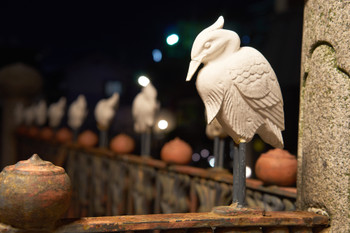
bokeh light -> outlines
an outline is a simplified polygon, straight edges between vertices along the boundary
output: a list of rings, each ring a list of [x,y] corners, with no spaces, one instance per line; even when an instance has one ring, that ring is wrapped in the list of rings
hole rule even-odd
[[[192,156],[192,160],[195,162],[198,162],[199,161],[201,157],[198,153],[194,153]]]
[[[243,35],[241,39],[242,43],[242,44],[246,45],[250,44],[250,42],[251,40],[249,35],[244,35],[244,37]]]
[[[250,167],[246,166],[246,178],[247,178],[251,177],[252,173],[252,169]]]
[[[215,157],[213,156],[209,156],[208,158],[208,162],[210,166],[210,167],[214,167],[215,165]]]
[[[210,153],[208,149],[202,149],[200,153],[200,154],[203,158],[207,158],[208,157]]]
[[[168,125],[168,122],[165,120],[163,119],[159,121],[157,125],[158,125],[159,129],[163,130],[167,129]]]
[[[179,40],[179,36],[176,34],[172,34],[170,35],[166,38],[166,41],[169,46],[170,45],[175,45]]]
[[[152,52],[152,54],[154,62],[160,62],[162,59],[162,52],[158,49],[154,49]]]
[[[138,79],[139,86],[140,85],[144,87],[146,86],[150,83],[150,79],[148,77],[144,76],[140,76]]]

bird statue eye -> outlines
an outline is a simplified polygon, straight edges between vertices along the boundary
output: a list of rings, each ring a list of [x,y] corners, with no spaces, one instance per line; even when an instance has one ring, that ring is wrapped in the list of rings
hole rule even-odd
[[[204,48],[210,48],[211,44],[211,42],[207,42],[204,44]]]

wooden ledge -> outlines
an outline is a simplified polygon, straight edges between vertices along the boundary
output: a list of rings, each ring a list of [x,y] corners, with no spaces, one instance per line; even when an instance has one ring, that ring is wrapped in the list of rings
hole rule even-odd
[[[293,212],[266,212],[265,216],[257,215],[252,215],[224,216],[211,213],[190,213],[168,214],[134,215],[106,217],[90,217],[78,219],[64,219],[60,222],[56,231],[57,233],[76,232],[113,232],[133,230],[153,230],[157,229],[161,230],[170,229],[207,228],[240,227],[306,227],[310,228],[317,227],[326,227],[329,223],[328,217],[308,212],[295,211]]]

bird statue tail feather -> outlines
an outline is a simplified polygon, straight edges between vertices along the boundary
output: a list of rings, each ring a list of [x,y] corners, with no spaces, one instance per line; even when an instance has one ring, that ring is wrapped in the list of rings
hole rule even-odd
[[[278,148],[283,149],[284,145],[282,134],[280,129],[268,119],[266,119],[264,124],[257,130],[257,134],[261,137],[263,141],[267,143],[276,148]]]

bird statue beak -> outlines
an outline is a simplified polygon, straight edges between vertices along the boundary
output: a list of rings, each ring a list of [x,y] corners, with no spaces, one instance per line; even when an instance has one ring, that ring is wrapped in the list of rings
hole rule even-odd
[[[191,60],[189,67],[188,73],[187,74],[186,81],[190,81],[194,74],[200,65],[202,63],[196,60]]]

